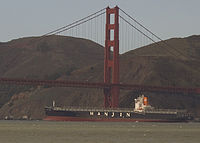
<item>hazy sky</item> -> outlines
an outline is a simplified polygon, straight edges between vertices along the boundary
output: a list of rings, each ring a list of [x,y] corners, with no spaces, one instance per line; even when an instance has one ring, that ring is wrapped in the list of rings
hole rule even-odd
[[[200,35],[200,0],[0,0],[0,41],[3,42],[23,37],[34,36],[39,36],[53,30],[66,25],[86,16],[103,8],[108,6],[112,7],[117,5],[128,13],[144,25],[163,39],[166,39],[174,37],[186,37],[192,35]]]

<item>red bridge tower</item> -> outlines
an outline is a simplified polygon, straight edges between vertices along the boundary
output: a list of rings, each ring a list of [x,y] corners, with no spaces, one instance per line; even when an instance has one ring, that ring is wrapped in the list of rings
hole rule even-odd
[[[111,8],[107,7],[106,12],[106,34],[104,54],[104,83],[109,84],[119,84],[119,8],[116,6],[115,8]],[[104,89],[104,107],[106,108],[110,107],[111,108],[117,108],[119,103],[119,87],[117,86],[112,86],[111,89]],[[110,23],[113,21],[114,21],[114,23]]]

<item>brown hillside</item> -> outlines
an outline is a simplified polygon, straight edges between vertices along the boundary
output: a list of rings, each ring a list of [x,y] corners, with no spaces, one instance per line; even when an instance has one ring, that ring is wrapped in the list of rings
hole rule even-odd
[[[77,38],[58,36],[47,37],[42,39],[33,37],[29,38],[25,38],[9,41],[11,42],[0,44],[0,71],[1,77],[27,78],[34,79],[40,79],[55,80],[59,78],[64,75],[66,78],[70,78],[71,73],[76,70],[87,67],[96,63],[103,60],[103,48],[99,45],[91,41]],[[19,89],[14,87],[5,88],[9,91],[0,93],[0,107],[6,103],[14,93],[21,91],[23,87]],[[5,87],[4,86],[2,90],[4,91]]]
[[[54,73],[61,74],[70,74],[73,70],[82,68],[96,63],[103,60],[103,49],[100,45],[96,44],[92,41],[69,37],[55,36],[50,36],[52,37],[47,37],[43,39],[35,38],[25,38],[12,41],[2,45],[0,45],[0,55],[1,59],[0,68],[0,74],[4,77],[13,77],[43,79],[56,79],[57,77]]]
[[[17,77],[43,79],[63,79],[102,82],[103,80],[103,48],[99,45],[87,40],[68,37],[54,36],[40,40],[36,40],[39,38],[24,38],[0,45],[0,57],[2,60],[0,63],[0,73],[5,77]],[[167,47],[163,44],[155,45],[155,44],[140,48],[126,53],[120,56],[120,82],[125,83],[164,86],[196,87],[200,86],[200,36],[192,36],[185,38],[174,38],[166,41],[172,47]],[[44,115],[44,106],[52,104],[51,103],[54,99],[59,106],[80,106],[84,107],[89,106],[103,106],[103,94],[101,90],[91,89],[61,88],[53,88],[35,87],[19,94],[15,94],[14,98],[7,98],[5,101],[5,94],[0,94],[0,95],[4,101],[0,110],[0,116],[3,117],[9,115],[13,115],[16,119],[26,114],[32,118],[37,118],[41,119]],[[200,95],[179,95],[144,93],[150,97],[150,103],[154,106],[160,108],[176,108],[187,109],[196,115],[200,115]],[[139,94],[129,91],[121,91],[120,98],[120,107],[133,107],[133,99]],[[9,97],[14,96],[11,93]]]

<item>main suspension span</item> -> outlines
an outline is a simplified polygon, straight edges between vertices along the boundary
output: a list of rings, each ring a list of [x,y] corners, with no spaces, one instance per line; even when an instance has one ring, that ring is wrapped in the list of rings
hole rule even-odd
[[[109,83],[115,84],[119,84],[119,8],[116,6],[115,8],[111,8],[107,7],[106,12],[106,37],[105,41],[104,58],[104,83],[107,84],[111,84]],[[111,107],[113,108],[117,108],[119,103],[119,87],[117,86],[112,86],[112,87],[108,89],[104,89],[104,104],[105,108]],[[112,20],[115,22],[113,23],[111,23]],[[113,17],[110,16],[113,15]],[[115,18],[114,19],[110,19],[113,18]]]

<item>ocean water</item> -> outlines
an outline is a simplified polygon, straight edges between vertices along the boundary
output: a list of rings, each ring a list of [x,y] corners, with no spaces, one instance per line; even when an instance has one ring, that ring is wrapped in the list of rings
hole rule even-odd
[[[105,122],[58,122],[36,121],[0,121],[0,143],[200,143],[200,123],[138,123],[127,123],[115,122],[111,123]]]

